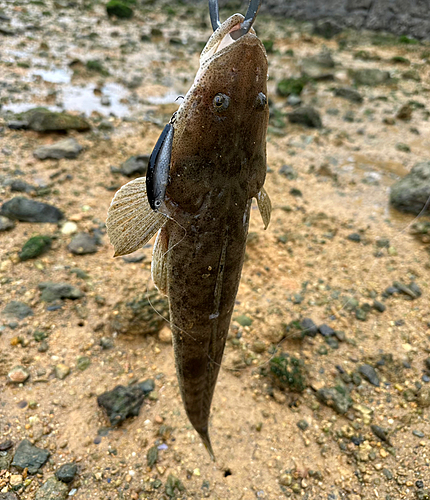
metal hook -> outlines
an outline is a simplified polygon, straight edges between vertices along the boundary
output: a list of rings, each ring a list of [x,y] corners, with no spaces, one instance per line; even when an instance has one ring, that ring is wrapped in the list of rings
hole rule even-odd
[[[215,32],[217,28],[221,26],[221,23],[219,17],[219,9],[218,0],[209,0],[209,10],[212,27]]]
[[[241,24],[239,29],[235,31],[230,33],[230,34],[235,41],[242,36],[248,33],[254,22],[261,4],[262,0],[250,0],[250,2],[244,20]],[[209,8],[210,16],[212,27],[214,31],[222,25],[219,18],[219,9],[218,0],[209,0]]]

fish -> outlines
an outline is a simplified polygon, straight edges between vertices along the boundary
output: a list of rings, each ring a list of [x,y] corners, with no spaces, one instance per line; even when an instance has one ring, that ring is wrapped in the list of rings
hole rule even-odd
[[[211,458],[215,458],[209,434],[210,410],[236,298],[244,260],[252,199],[256,199],[265,230],[270,222],[271,201],[264,187],[266,172],[266,136],[269,114],[267,95],[268,63],[265,48],[252,28],[261,0],[251,0],[246,16],[235,14],[220,23],[217,0],[209,0],[211,19],[214,30],[200,56],[200,65],[193,84],[157,141],[149,161],[147,175],[129,182],[116,193],[109,208],[106,223],[108,235],[117,256],[128,254],[143,246],[156,234],[151,265],[152,278],[159,291],[168,296],[175,363],[180,392],[188,419],[201,438]]]

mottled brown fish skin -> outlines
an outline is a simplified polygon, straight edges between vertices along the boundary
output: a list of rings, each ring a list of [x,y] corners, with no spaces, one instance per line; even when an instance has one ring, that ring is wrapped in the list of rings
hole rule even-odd
[[[170,221],[161,229],[160,240],[166,253],[167,282],[176,366],[180,389],[187,416],[213,457],[208,431],[210,409],[241,274],[244,258],[251,201],[263,186],[266,172],[266,133],[269,113],[267,103],[262,108],[258,96],[260,92],[267,96],[267,60],[264,47],[254,34],[248,33],[233,44],[228,54],[212,62],[205,75],[189,92],[177,115],[170,173],[171,180],[166,192],[165,202],[171,216],[176,222]],[[220,113],[214,108],[213,99],[219,92],[231,97],[228,109]]]

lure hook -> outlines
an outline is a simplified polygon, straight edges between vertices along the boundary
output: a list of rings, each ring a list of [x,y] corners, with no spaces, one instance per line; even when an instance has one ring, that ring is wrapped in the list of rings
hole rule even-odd
[[[261,5],[262,0],[250,0],[250,2],[244,20],[241,24],[239,29],[231,33],[232,38],[235,40],[248,33],[254,22],[256,18],[259,9]],[[209,0],[209,10],[212,27],[215,32],[221,25],[219,15],[219,7],[218,0]]]

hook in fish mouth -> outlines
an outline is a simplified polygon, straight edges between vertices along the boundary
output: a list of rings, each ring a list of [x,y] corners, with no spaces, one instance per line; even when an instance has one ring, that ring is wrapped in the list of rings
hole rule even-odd
[[[248,33],[254,22],[261,4],[262,0],[250,0],[250,2],[244,20],[241,24],[239,29],[232,32],[230,34],[235,41],[242,36]],[[213,30],[216,31],[221,25],[219,17],[219,9],[218,0],[209,0],[209,9],[211,22]]]

